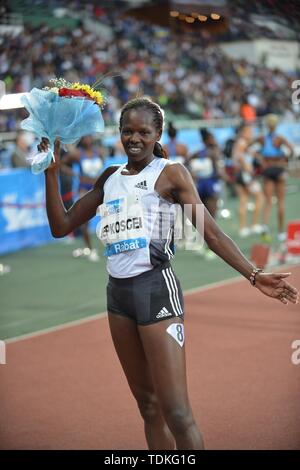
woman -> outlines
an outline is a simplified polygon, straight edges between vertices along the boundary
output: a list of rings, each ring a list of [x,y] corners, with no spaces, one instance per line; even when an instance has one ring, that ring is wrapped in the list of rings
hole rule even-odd
[[[220,181],[221,178],[225,178],[225,174],[220,164],[220,149],[212,133],[204,129],[200,129],[200,133],[204,146],[204,147],[192,154],[189,159],[187,166],[194,180],[200,198],[206,208],[214,219],[216,218],[217,214],[218,203],[222,187]],[[194,248],[199,255],[212,260],[216,258],[216,254],[206,246],[194,244]],[[190,248],[190,243],[185,246]]]
[[[170,164],[166,158],[159,143],[163,126],[163,113],[159,106],[148,99],[139,98],[129,102],[123,107],[120,118],[120,131],[122,143],[128,157],[128,163],[121,166],[113,166],[106,169],[89,192],[76,202],[69,211],[65,210],[59,194],[57,180],[59,152],[59,142],[55,145],[56,161],[46,171],[46,200],[47,212],[52,234],[56,237],[62,237],[87,221],[98,212],[102,218],[97,232],[105,243],[108,239],[112,242],[106,245],[107,267],[110,274],[107,289],[107,309],[110,328],[114,344],[130,388],[135,398],[144,421],[146,439],[149,449],[204,449],[203,439],[192,414],[187,392],[184,339],[183,312],[183,298],[180,285],[170,265],[170,259],[173,255],[172,236],[172,216],[167,240],[152,240],[148,237],[152,227],[150,208],[158,209],[161,203],[172,213],[175,204],[189,204],[192,209],[191,218],[195,224],[197,207],[203,207],[189,172],[179,163]],[[297,300],[297,291],[284,280],[289,274],[270,274],[258,272],[242,254],[232,240],[221,231],[207,211],[205,211],[205,238],[210,248],[248,279],[265,294],[286,304]],[[124,240],[121,234],[123,228],[136,235]],[[122,220],[123,209],[127,203],[126,220]],[[48,144],[44,139],[39,148],[46,149]]]
[[[92,189],[97,178],[101,173],[103,165],[103,158],[101,154],[101,148],[95,146],[92,136],[88,135],[80,140],[78,147],[66,153],[61,159],[61,163],[60,167],[61,173],[61,182],[65,182],[68,177],[70,186],[72,177],[77,176],[79,177],[79,196],[83,196],[87,192]],[[97,250],[92,248],[92,243],[89,231],[88,223],[84,223],[78,232],[82,235],[85,246],[84,248],[78,248],[73,251],[73,257],[77,258],[86,256],[89,260],[95,262],[99,260]],[[79,174],[76,173],[73,169],[74,164],[78,166]],[[66,200],[64,204],[67,209],[71,206],[66,206]]]
[[[248,125],[243,125],[238,132],[232,151],[233,162],[235,170],[236,191],[239,199],[239,233],[240,237],[245,237],[251,234],[251,233],[258,234],[262,233],[263,227],[259,224],[259,220],[263,203],[263,195],[260,183],[255,179],[255,175],[253,163],[254,158],[247,148],[252,138],[252,127]],[[254,208],[252,224],[251,228],[247,227],[247,204],[250,196],[254,197]]]
[[[212,133],[205,129],[201,129],[200,133],[202,137],[204,148],[191,155],[188,163],[188,167],[196,183],[199,195],[203,203],[213,218],[216,218],[218,201],[221,189],[220,179],[224,177],[223,170],[220,165],[220,149]]]
[[[261,146],[259,152],[261,156],[263,183],[263,188],[265,196],[265,204],[263,216],[264,229],[267,233],[272,204],[272,199],[274,192],[277,200],[278,241],[285,241],[286,237],[285,228],[285,199],[287,172],[287,157],[282,147],[286,147],[292,156],[293,152],[293,148],[289,142],[284,138],[276,133],[276,128],[278,124],[278,117],[273,114],[269,114],[266,118],[267,134],[259,137],[250,143],[250,145],[256,143]]]

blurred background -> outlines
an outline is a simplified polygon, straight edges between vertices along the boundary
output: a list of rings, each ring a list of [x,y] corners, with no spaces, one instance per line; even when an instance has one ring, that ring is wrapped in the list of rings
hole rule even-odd
[[[106,126],[104,134],[84,138],[77,145],[65,147],[62,153],[61,190],[66,209],[87,189],[108,165],[127,162],[118,135],[118,121],[122,105],[131,98],[147,95],[164,108],[166,121],[162,142],[170,158],[187,166],[207,207],[222,227],[257,264],[273,266],[299,262],[298,242],[300,235],[299,221],[300,159],[300,106],[293,92],[297,91],[295,81],[300,79],[300,2],[226,0],[172,1],[123,0],[95,1],[28,1],[11,0],[0,2],[0,79],[5,85],[6,93],[28,92],[34,87],[43,88],[53,76],[92,85],[101,75],[108,98],[103,114]],[[34,136],[21,130],[20,123],[28,114],[25,109],[0,110],[0,295],[1,303],[0,338],[9,338],[105,311],[105,272],[102,248],[94,235],[96,220],[62,240],[53,240],[49,230],[45,210],[44,177],[32,175],[28,158],[36,153],[37,142]],[[185,290],[232,277],[237,274],[204,247],[197,246],[191,242],[179,244],[175,266]],[[266,137],[272,133],[284,140],[273,143],[280,150],[287,174],[284,199],[280,202],[285,211],[284,230],[278,221],[278,194],[265,195],[262,159]],[[251,191],[245,191],[246,183],[238,182],[237,177],[241,168],[251,174]],[[270,201],[268,224],[264,218],[264,206]]]

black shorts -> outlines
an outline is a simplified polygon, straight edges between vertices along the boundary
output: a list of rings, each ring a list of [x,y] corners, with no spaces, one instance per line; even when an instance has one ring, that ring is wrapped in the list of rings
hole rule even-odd
[[[286,178],[287,175],[286,170],[284,167],[278,167],[274,166],[276,167],[269,167],[265,169],[262,171],[262,175],[263,177],[276,183],[277,182]]]
[[[253,178],[251,174],[247,172],[243,171],[238,171],[235,176],[235,183],[243,187],[248,187],[249,185],[253,180]]]
[[[130,318],[139,325],[148,325],[163,320],[177,317],[184,318],[184,307],[182,290],[179,281],[173,271],[169,262],[165,262],[151,270],[134,277],[122,279],[109,277],[107,288],[107,311],[114,314],[118,314]]]

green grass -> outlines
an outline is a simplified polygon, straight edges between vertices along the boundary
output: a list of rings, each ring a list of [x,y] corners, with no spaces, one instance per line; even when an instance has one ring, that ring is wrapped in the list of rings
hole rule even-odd
[[[35,331],[71,321],[105,311],[106,307],[105,293],[107,276],[105,268],[105,260],[102,256],[99,263],[92,263],[85,259],[72,259],[71,252],[77,245],[68,245],[60,241],[46,246],[25,250],[1,257],[1,262],[11,267],[11,273],[0,277],[0,338],[4,339]],[[177,250],[174,266],[176,273],[180,279],[184,290],[227,279],[239,275],[220,259],[208,260],[203,259],[193,251]],[[237,233],[236,200],[229,200],[226,205],[232,212],[232,219],[218,219],[224,231],[234,239],[244,253],[248,256],[252,245],[260,241],[259,237],[252,237],[244,239],[239,239]],[[287,220],[300,219],[299,201],[299,192],[300,180],[294,180],[292,191],[286,198]],[[275,240],[276,234],[275,207],[272,213],[271,228]],[[100,243],[94,237],[94,246]]]

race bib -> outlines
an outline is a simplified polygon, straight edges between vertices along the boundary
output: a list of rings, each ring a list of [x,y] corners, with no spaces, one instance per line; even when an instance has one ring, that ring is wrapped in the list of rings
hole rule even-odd
[[[111,256],[130,251],[146,247],[147,243],[145,233],[143,208],[137,196],[129,196],[109,201],[98,207],[97,212],[100,218],[96,231],[98,237],[105,246],[104,256]]]

